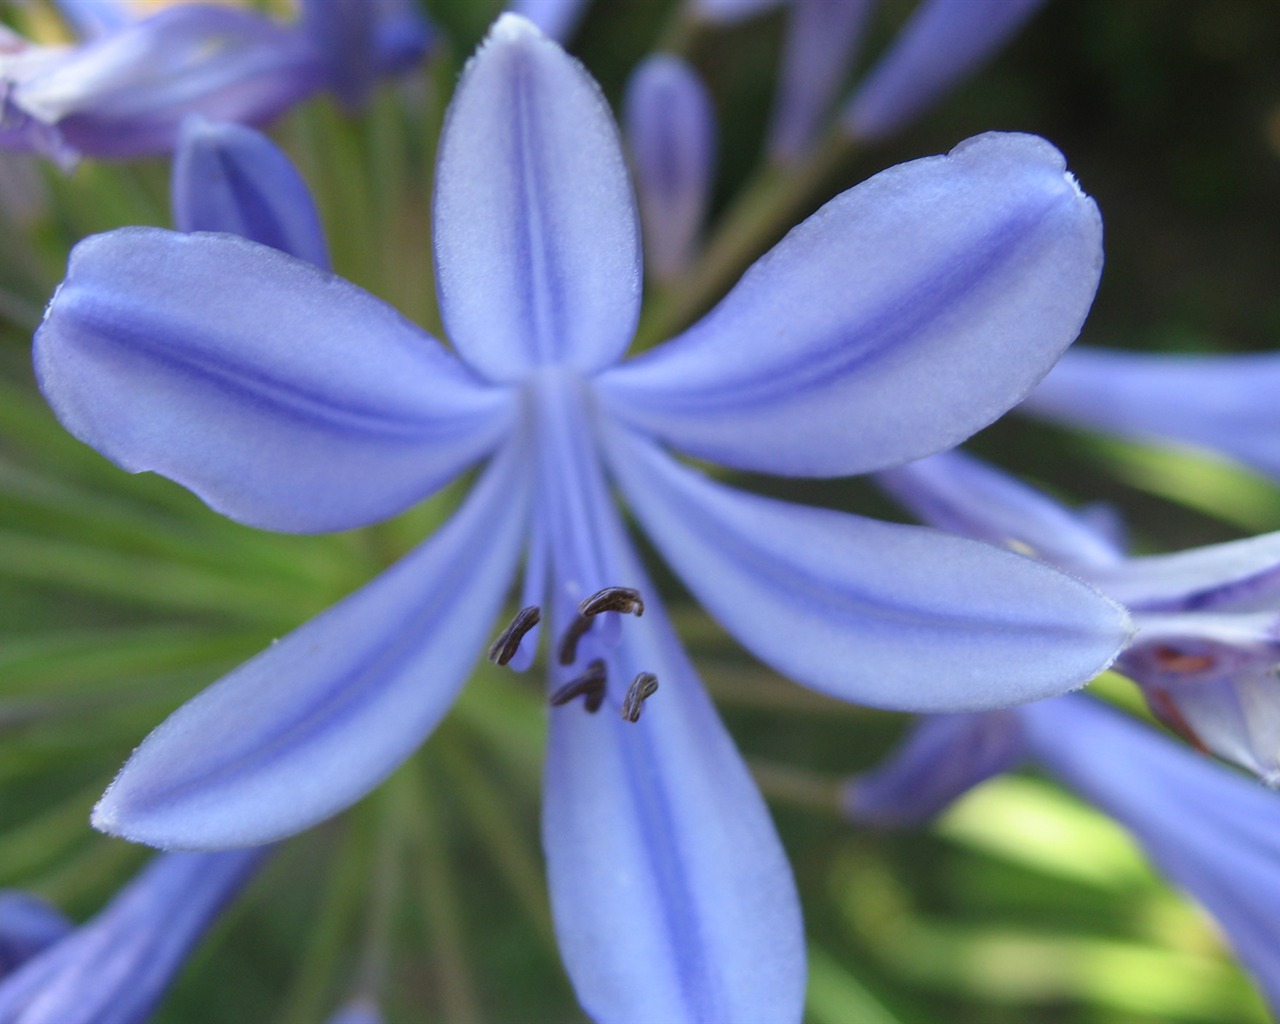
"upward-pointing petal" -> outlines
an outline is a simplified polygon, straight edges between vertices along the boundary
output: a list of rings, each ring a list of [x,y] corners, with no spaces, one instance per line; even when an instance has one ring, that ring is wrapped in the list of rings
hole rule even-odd
[[[985,544],[923,528],[879,522],[839,512],[781,502],[729,489],[684,468],[649,443],[615,428],[607,443],[612,467],[646,532],[701,603],[740,643],[763,661],[801,683],[844,699],[898,710],[949,711],[992,708],[1050,696],[1083,685],[1109,665],[1132,631],[1125,611],[1084,584],[1033,560]]]
[[[214,509],[242,522],[274,530],[308,532],[345,529],[386,518],[426,496],[496,445],[507,427],[512,402],[505,391],[484,387],[434,340],[377,299],[341,279],[282,253],[235,237],[136,228],[91,237],[74,248],[66,278],[49,307],[35,340],[35,367],[44,395],[69,431],[130,471],[156,471],[193,490]]]
[[[173,163],[171,191],[174,226],[182,232],[210,231],[234,234],[283,251],[329,270],[329,257],[318,211],[303,179],[283,151],[257,130],[227,122],[212,122],[194,114],[183,122]]]
[[[493,381],[514,381],[537,363],[563,362],[589,372],[616,360],[629,342],[638,316],[641,275],[638,226],[633,196],[614,121],[602,94],[585,70],[524,18],[504,14],[467,67],[453,99],[441,141],[436,186],[434,231],[441,314],[450,339],[464,359]]]
[[[530,485],[522,447],[515,442],[497,457],[462,508],[435,536],[373,582],[275,644],[179,708],[141,744],[97,806],[92,821],[101,830],[162,848],[217,849],[265,843],[301,831],[349,806],[380,782],[425,739],[450,705],[481,650],[511,578],[525,530]]]
[[[969,140],[945,156],[919,160],[887,170],[830,202],[753,266],[718,307],[680,337],[601,376],[601,393],[613,413],[696,455],[737,467],[796,475],[836,475],[879,469],[955,445],[1013,405],[1043,376],[1077,334],[1093,299],[1101,268],[1101,224],[1096,208],[1066,172],[1061,154],[1043,140],[1027,135],[989,134]]]

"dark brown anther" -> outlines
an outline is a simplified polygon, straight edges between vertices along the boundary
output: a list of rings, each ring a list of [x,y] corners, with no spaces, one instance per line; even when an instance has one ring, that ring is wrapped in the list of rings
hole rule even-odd
[[[630,613],[640,617],[644,611],[644,602],[638,591],[627,587],[606,587],[585,599],[580,603],[577,615],[562,635],[558,649],[559,664],[570,665],[577,659],[577,643],[591,629],[593,617],[604,612]]]
[[[519,611],[508,626],[501,632],[488,648],[487,656],[490,661],[499,665],[507,665],[515,655],[523,638],[540,620],[540,610],[538,606],[528,606]]]
[[[602,659],[594,659],[587,667],[586,671],[555,691],[550,698],[550,705],[561,706],[580,696],[584,696],[584,706],[587,711],[594,714],[602,705],[605,694],[606,680],[606,666]]]
[[[633,614],[638,617],[643,615],[644,609],[643,599],[636,589],[625,587],[607,587],[592,595],[579,604],[579,614],[583,616],[592,616],[608,611]]]
[[[652,673],[642,672],[637,675],[629,686],[622,704],[622,716],[624,720],[634,723],[640,719],[645,701],[658,690],[658,678]]]
[[[564,632],[561,638],[558,650],[558,660],[561,665],[570,665],[576,660],[578,642],[591,628],[593,620],[579,613]]]

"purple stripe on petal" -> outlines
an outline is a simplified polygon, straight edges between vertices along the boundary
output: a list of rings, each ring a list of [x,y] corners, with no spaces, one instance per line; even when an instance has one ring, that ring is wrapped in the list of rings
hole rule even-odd
[[[35,364],[42,391],[68,430],[130,471],[154,470],[192,489],[213,508],[237,520],[270,529],[305,532],[345,529],[386,518],[426,496],[495,446],[510,421],[511,395],[482,386],[434,340],[380,301],[341,279],[272,249],[230,236],[129,229],[89,238],[74,249],[67,275],[36,334]]]
[[[636,723],[622,720],[611,703],[596,716],[570,705],[552,711],[544,785],[543,837],[559,946],[581,1002],[591,1017],[599,1022],[796,1022],[801,1018],[805,976],[803,932],[791,871],[760,794],[683,652],[625,540],[615,538],[615,556],[621,577],[636,581],[646,595],[645,615],[621,626],[618,661],[644,666],[659,677],[659,688]]]
[[[608,434],[609,463],[648,535],[698,599],[741,644],[767,664],[803,684],[850,701],[903,710],[953,711],[992,708],[1053,695],[1082,685],[1109,666],[1132,631],[1125,611],[1086,585],[1039,562],[988,545],[925,528],[883,523],[829,510],[799,506],[731,490],[680,466],[652,445],[617,428]]]
[[[1065,171],[1062,155],[1036,136],[989,134],[969,140],[945,156],[920,160],[889,169],[825,205],[752,267],[719,306],[677,339],[601,375],[600,392],[611,413],[698,456],[741,468],[793,475],[835,475],[879,469],[950,447],[997,417],[1029,391],[1076,336],[1092,301],[1101,269],[1101,223],[1095,206]]]
[[[1069,352],[1020,407],[1022,412],[1092,430],[1110,432],[1138,440],[1183,442],[1234,459],[1272,476],[1280,476],[1280,371],[1280,355],[1195,356],[1142,354],[1082,348]]]
[[[94,810],[93,822],[102,831],[163,848],[216,849],[268,842],[298,832],[346,808],[379,783],[421,744],[445,713],[486,645],[512,576],[526,530],[530,483],[523,443],[513,442],[497,457],[458,512],[433,537],[370,584],[279,641],[178,709],[141,744]]]
[[[847,131],[861,139],[877,139],[898,131],[994,54],[1039,8],[1044,0],[924,0],[887,55],[873,68],[842,114]]]
[[[213,123],[194,114],[183,123],[173,163],[171,190],[174,226],[182,232],[209,231],[235,234],[329,269],[329,257],[319,215],[305,183],[284,152],[262,134],[250,128],[230,123]]]
[[[589,372],[615,360],[629,343],[638,315],[641,278],[638,224],[630,182],[610,110],[586,70],[523,18],[504,14],[468,65],[452,101],[441,141],[435,202],[435,244],[441,313],[451,340],[462,357],[490,380],[509,382],[522,378],[535,364],[564,363]]]

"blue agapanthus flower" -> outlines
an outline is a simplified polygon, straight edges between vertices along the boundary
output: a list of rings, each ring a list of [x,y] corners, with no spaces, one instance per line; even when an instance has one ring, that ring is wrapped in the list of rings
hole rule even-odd
[[[922,0],[885,53],[866,74],[838,111],[840,130],[860,140],[879,140],[900,130],[998,51],[1040,7],[1044,0]],[[777,97],[770,125],[768,147],[773,159],[784,162],[800,159],[812,148],[847,81],[876,5],[875,0],[789,0],[787,32],[782,54]],[[710,21],[736,21],[780,4],[785,0],[690,0],[697,14]]]
[[[350,105],[362,101],[377,76],[399,73],[422,57],[429,38],[428,26],[410,0],[304,0],[301,20],[291,24],[278,23],[253,12],[211,3],[180,3],[137,19],[125,3],[68,4],[68,13],[88,37],[78,45],[38,46],[0,28],[0,148],[35,152],[69,165],[81,156],[128,158],[174,150],[180,124],[188,114],[254,124],[266,122],[306,97],[328,88]]]
[[[268,854],[264,849],[213,853],[157,855],[94,919],[42,946],[8,974],[0,976],[0,1021],[4,1024],[138,1024],[146,1021],[203,934],[248,882]]]
[[[1097,701],[1072,695],[1004,711],[925,718],[884,764],[851,782],[845,795],[848,814],[859,823],[898,827],[923,823],[973,787],[1027,758],[1127,828],[1166,877],[1202,903],[1222,926],[1241,962],[1255,977],[1273,1010],[1280,1010],[1280,797]]]
[[[1169,554],[1131,557],[1114,541],[1114,522],[1094,523],[1001,471],[959,452],[948,452],[879,474],[880,483],[926,523],[967,536],[1010,545],[1078,575],[1124,603],[1132,611],[1137,630],[1116,665],[1140,685],[1155,715],[1199,746],[1252,771],[1271,785],[1280,785],[1280,539],[1280,532]]]
[[[1280,355],[1269,353],[1224,355],[1155,354],[1082,347],[1071,352],[1019,407],[1022,411],[1044,419],[1141,441],[1184,444],[1238,462],[1273,477],[1280,477],[1280,424],[1275,397],[1280,390]]]
[[[1047,142],[1023,135],[983,135],[942,156],[896,167],[835,199],[765,256],[710,315],[664,346],[619,364],[639,314],[641,267],[635,206],[610,112],[587,73],[522,18],[502,17],[459,82],[440,144],[433,228],[440,310],[456,355],[372,296],[304,260],[231,235],[127,229],[83,241],[35,339],[41,388],[67,427],[127,469],[163,472],[230,517],[263,528],[305,532],[353,528],[394,515],[484,459],[469,497],[437,533],[390,570],[182,706],[140,746],[94,812],[98,828],[161,847],[212,849],[270,842],[337,813],[385,778],[439,722],[484,647],[496,662],[525,667],[547,621],[551,711],[542,831],[558,938],[583,1005],[600,1020],[790,1020],[799,1018],[804,986],[803,936],[791,874],[762,800],[680,646],[611,498],[611,481],[691,591],[752,653],[799,682],[852,701],[923,710],[994,707],[1079,686],[1109,664],[1130,630],[1124,611],[1083,584],[1037,562],[978,542],[744,494],[674,460],[661,443],[737,468],[821,477],[876,469],[956,443],[1022,397],[1076,335],[1092,299],[1101,263],[1099,216]],[[487,641],[523,554],[522,610],[490,646]]]

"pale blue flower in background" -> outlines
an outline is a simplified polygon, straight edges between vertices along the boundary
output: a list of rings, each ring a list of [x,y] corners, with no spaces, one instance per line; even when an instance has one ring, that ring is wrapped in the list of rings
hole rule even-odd
[[[95,918],[44,948],[0,981],[0,1024],[140,1024],[147,1019],[201,937],[246,884],[268,853],[264,849],[231,852],[157,855]]]
[[[82,242],[36,340],[40,384],[66,427],[128,469],[163,472],[230,517],[264,528],[305,532],[354,528],[399,512],[486,457],[469,497],[437,533],[391,569],[181,707],[141,745],[94,812],[98,827],[160,847],[213,848],[270,842],[338,812],[384,779],[434,729],[468,675],[524,557],[523,606],[545,608],[554,637],[550,683],[558,701],[583,700],[550,715],[542,830],[559,944],[583,1005],[600,1020],[797,1020],[805,987],[802,930],[790,872],[762,800],[687,660],[612,502],[609,475],[687,586],[746,648],[795,680],[852,701],[927,710],[992,707],[1077,687],[1107,666],[1130,630],[1124,611],[1089,588],[1032,560],[968,540],[743,494],[676,462],[657,442],[739,468],[823,477],[880,468],[956,443],[1022,398],[1076,335],[1092,300],[1101,264],[1099,217],[1051,146],[1030,136],[981,136],[942,156],[896,167],[835,199],[758,262],[716,310],[671,342],[620,365],[640,308],[640,244],[634,203],[612,116],[587,73],[522,18],[504,16],[462,76],[441,139],[433,231],[441,313],[457,356],[370,295],[302,260],[232,236],[127,229]],[[494,646],[495,660],[527,665],[536,637],[527,615]]]
[[[1083,347],[1070,353],[1018,409],[1047,420],[1140,441],[1187,444],[1204,452],[1232,459],[1272,477],[1280,477],[1280,425],[1276,397],[1280,392],[1280,354],[1205,355],[1151,354]]]
[[[182,123],[172,165],[171,200],[174,227],[182,232],[215,231],[239,235],[330,269],[328,249],[318,211],[306,186],[287,156],[263,134],[242,125],[210,121],[192,114]]]
[[[948,452],[879,474],[881,485],[926,523],[958,533],[1032,553],[1083,578],[1129,607],[1138,629],[1116,666],[1140,684],[1154,714],[1197,744],[1254,772],[1271,785],[1280,783],[1280,543],[1280,532],[1166,555],[1127,557],[1106,531],[1011,476],[959,452]]]
[[[37,152],[70,167],[81,155],[123,159],[173,150],[182,119],[194,112],[213,119],[260,125],[322,89],[332,89],[350,103],[362,98],[374,76],[398,73],[422,56],[430,34],[410,0],[307,0],[300,23],[282,24],[245,10],[207,3],[179,3],[143,18],[110,17],[107,3],[80,9],[80,21],[97,29],[84,43],[67,46],[38,46],[5,30],[0,40],[0,148]]]
[[[1280,796],[1180,745],[1135,720],[1089,698],[1073,695],[993,713],[929,717],[919,723],[901,747],[883,765],[852,780],[846,791],[846,810],[855,822],[897,827],[924,823],[973,787],[1026,757],[1128,829],[1160,871],[1197,900],[1217,919],[1243,965],[1252,973],[1273,1009],[1280,1008]]]
[[[875,0],[691,0],[696,14],[712,23],[736,21],[787,3],[788,25],[768,146],[771,157],[784,163],[799,160],[807,154],[834,112],[842,131],[858,140],[875,141],[901,130],[1001,48],[1039,8],[1044,0],[922,0],[888,49],[862,78],[842,105],[836,104],[857,58],[858,49],[875,6]]]
[[[656,54],[643,60],[628,80],[624,109],[623,125],[634,175],[643,233],[646,270],[658,281],[673,281],[686,270],[692,260],[710,196],[715,159],[715,119],[710,96],[694,70],[685,62],[671,54]]]
[[[13,890],[0,890],[0,980],[10,974],[33,956],[67,935],[74,929],[74,924],[49,903],[31,894]]]

